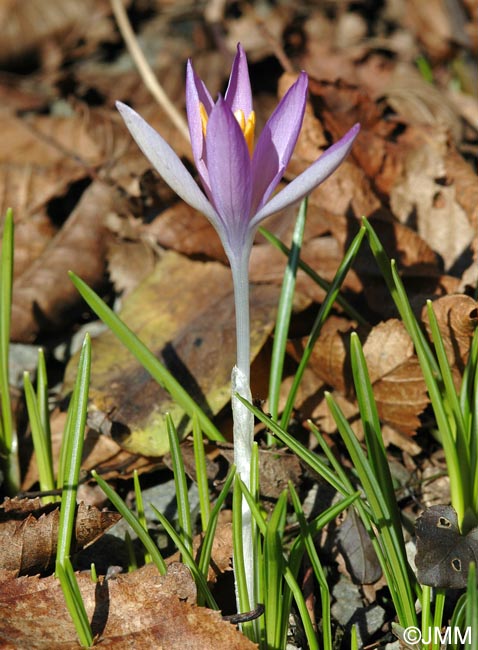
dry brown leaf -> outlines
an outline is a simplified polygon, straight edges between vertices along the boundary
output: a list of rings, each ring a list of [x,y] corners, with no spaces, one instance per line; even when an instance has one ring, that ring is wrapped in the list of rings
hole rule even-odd
[[[478,323],[478,303],[469,296],[461,295],[448,295],[437,299],[432,304],[434,313],[437,320],[450,367],[451,367],[457,388],[459,387],[461,377],[467,362],[471,344],[472,337]],[[431,338],[431,335],[427,309],[425,305],[422,312],[422,319]]]
[[[0,507],[0,568],[17,572],[21,575],[47,572],[53,566],[56,556],[59,518],[59,506],[54,504],[42,506],[39,499],[29,500],[7,499]],[[80,503],[77,509],[74,532],[73,549],[79,550],[86,547],[94,542],[122,517],[116,512],[101,512],[96,508]]]
[[[459,3],[454,3],[449,10],[450,4],[443,0],[430,0],[426,3],[416,2],[412,0],[407,0],[404,12],[404,23],[416,36],[426,51],[431,60],[435,62],[451,59],[456,51],[456,45],[467,46],[467,41],[464,31],[465,20]]]
[[[334,214],[347,214],[351,208],[356,216],[368,215],[379,208],[381,204],[364,173],[349,157],[328,179],[311,193],[310,201],[320,208]],[[307,106],[302,129],[290,163],[286,172],[286,177],[290,179],[304,171],[331,143],[344,135],[347,128],[344,124],[333,124],[333,128],[324,120],[322,114],[318,117],[313,113],[314,99],[313,93],[317,82],[310,78],[309,83],[309,89],[312,94],[311,102]],[[283,95],[297,77],[293,75],[285,74],[280,78],[279,89],[279,95]],[[332,134],[332,141],[327,141],[324,130],[327,125]],[[354,101],[358,101],[356,93],[351,96]],[[342,96],[337,92],[338,97]]]
[[[389,256],[396,259],[411,299],[418,295],[423,299],[435,295],[441,295],[451,290],[457,291],[458,281],[441,274],[435,254],[419,235],[410,228],[397,222],[385,209],[371,214],[369,220]],[[328,281],[332,280],[359,225],[355,217],[333,214],[317,207],[313,195],[309,203],[304,240],[300,257],[320,276]],[[394,315],[392,300],[376,263],[365,242],[343,284],[343,291],[366,298],[370,307],[384,318]],[[285,256],[268,244],[254,246],[251,254],[250,275],[253,282],[265,282],[281,285],[287,260]],[[303,298],[308,298],[316,302],[323,302],[325,292],[299,269],[296,287],[296,309],[302,309],[307,305]],[[279,238],[289,244],[294,221],[292,214],[281,215],[283,227]]]
[[[104,225],[104,218],[107,213],[116,209],[118,198],[114,189],[100,182],[94,182],[84,193],[79,203],[62,229],[51,242],[47,248],[20,277],[15,280],[13,288],[12,323],[12,340],[26,342],[35,340],[39,333],[61,327],[72,318],[72,311],[78,308],[80,301],[79,295],[66,274],[71,269],[93,288],[103,281],[105,265],[105,250],[107,230]]]
[[[390,204],[393,212],[402,222],[417,226],[419,232],[428,244],[442,256],[448,269],[455,264],[463,264],[463,255],[467,250],[473,237],[476,214],[476,204],[473,200],[476,186],[476,178],[456,152],[443,129],[436,126],[404,124],[405,120],[384,119],[383,110],[364,93],[346,84],[328,84],[310,79],[312,102],[316,98],[321,101],[321,120],[336,137],[358,120],[362,123],[362,130],[354,145],[352,153],[376,189],[385,196],[390,196]],[[460,186],[455,180],[454,175],[461,180]],[[463,199],[465,187],[467,199]]]
[[[446,269],[450,269],[457,262],[467,249],[472,241],[474,232],[471,221],[471,214],[466,213],[458,198],[459,194],[457,186],[444,182],[446,178],[446,161],[449,155],[448,134],[436,127],[426,132],[423,126],[419,130],[409,127],[400,139],[403,150],[401,174],[397,178],[390,192],[390,204],[392,210],[402,223],[408,223],[412,217],[415,221],[418,233],[442,258]]]
[[[468,216],[473,232],[476,233],[478,229],[478,179],[476,173],[472,168],[455,149],[451,149],[448,154],[445,160],[447,178],[455,189],[456,195],[456,200]],[[473,248],[476,260],[478,253],[478,241],[475,233],[473,240]]]
[[[363,348],[378,410],[381,420],[397,430],[412,436],[420,424],[419,416],[428,403],[425,383],[416,357],[411,339],[400,321],[392,319],[383,322],[361,335]],[[354,404],[354,392],[349,360],[349,334],[352,324],[344,319],[329,318],[326,326],[316,342],[309,365],[321,380],[344,394]],[[305,341],[295,345],[294,356],[300,357]]]
[[[414,66],[409,63],[398,63],[395,68],[387,84],[382,87],[379,92],[389,106],[403,119],[410,124],[427,124],[441,128],[445,127],[452,135],[455,142],[460,142],[463,135],[462,123],[452,102],[444,93],[442,89],[427,82]]]
[[[137,650],[149,650],[153,648],[191,650],[252,650],[257,646],[240,634],[234,626],[222,619],[220,613],[190,604],[189,600],[192,589],[183,570],[174,569],[176,575],[161,577],[153,565],[147,565],[139,570],[107,580],[102,578],[95,584],[88,573],[75,574],[94,634],[98,637],[99,647],[111,650],[133,647]],[[53,576],[45,579],[33,578],[10,579],[3,582],[0,597],[0,609],[2,613],[2,650],[16,650],[27,647],[31,650],[77,650],[79,643],[58,582]]]
[[[154,220],[147,230],[147,235],[166,248],[170,248],[185,255],[202,255],[225,262],[226,257],[218,236],[211,224],[198,212],[183,202],[162,212],[159,218]]]
[[[65,39],[72,36],[71,31],[77,37],[95,34],[107,33],[107,24],[102,21],[109,11],[109,3],[105,0],[85,0],[79,3],[74,0],[49,0],[48,4],[41,0],[3,0],[0,4],[0,28],[2,35],[0,50],[0,59],[4,61],[41,47],[48,39],[57,38],[65,46]]]
[[[220,576],[226,572],[232,571],[233,544],[232,529],[232,524],[229,520],[218,525],[214,536],[211,552],[211,557],[208,569],[207,580],[209,584],[214,584]],[[193,539],[193,555],[198,561],[204,539],[204,533],[196,535]],[[168,566],[178,562],[182,554],[178,551],[165,560]],[[223,519],[228,515],[228,511],[222,511]]]
[[[36,214],[52,198],[62,194],[70,183],[86,176],[88,166],[94,167],[102,162],[102,153],[98,145],[88,131],[88,124],[78,113],[67,117],[51,116],[39,116],[21,119],[3,112],[0,116],[0,127],[3,134],[3,144],[0,154],[0,214],[4,214],[7,207],[12,207],[17,224],[24,221],[31,215]]]

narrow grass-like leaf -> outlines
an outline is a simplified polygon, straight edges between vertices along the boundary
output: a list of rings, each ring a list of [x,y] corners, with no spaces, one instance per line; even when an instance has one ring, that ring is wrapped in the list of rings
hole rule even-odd
[[[451,500],[461,526],[468,510],[474,506],[474,500],[468,478],[462,474],[470,469],[460,464],[460,459],[455,443],[455,432],[452,428],[443,403],[442,378],[439,366],[415,317],[394,261],[390,261],[372,226],[364,218],[363,222],[366,229],[369,244],[402,319],[412,339],[426,383],[444,450],[450,479]]]
[[[63,433],[63,437],[58,461],[57,480],[56,479],[57,489],[61,490],[65,479],[65,471],[69,450],[67,446],[67,439],[66,434],[71,428],[75,410],[75,404],[76,394],[73,390],[68,408]]]
[[[194,457],[195,459],[196,481],[198,489],[202,531],[207,529],[211,513],[211,508],[209,496],[209,490],[205,451],[202,433],[197,416],[198,415],[194,413],[192,423]]]
[[[8,209],[4,220],[1,251],[0,270],[0,458],[4,471],[4,485],[6,492],[12,496],[18,492],[19,488],[20,474],[18,460],[17,438],[14,429],[11,407],[9,384],[9,357],[13,272],[14,240],[14,223],[12,210]]]
[[[107,497],[112,504],[133,530],[152,558],[153,562],[156,566],[161,574],[167,573],[167,566],[157,546],[147,531],[145,531],[139,519],[135,516],[117,493],[109,486],[107,482],[103,479],[93,469],[92,475]]]
[[[434,593],[434,604],[435,608],[434,610],[433,625],[434,629],[438,630],[442,628],[443,624],[443,620],[445,607],[446,603],[446,593],[444,589],[436,589]],[[441,641],[438,635],[434,635],[433,641],[431,645],[431,650],[441,650]]]
[[[266,647],[279,650],[282,646],[281,632],[282,628],[282,618],[285,614],[282,601],[283,593],[282,585],[285,562],[283,555],[283,545],[282,541],[286,517],[287,497],[287,491],[283,491],[278,500],[268,520],[264,538],[262,567],[264,574],[264,594],[266,641]]]
[[[250,611],[250,605],[248,593],[245,569],[243,546],[242,523],[242,492],[240,479],[236,475],[236,480],[234,481],[232,513],[233,523],[233,547],[234,569],[235,582],[237,591],[236,595],[242,612]]]
[[[337,270],[329,291],[319,310],[318,314],[313,325],[311,333],[307,342],[300,362],[295,374],[294,379],[281,419],[281,424],[283,429],[287,429],[289,423],[298,389],[315,344],[323,325],[331,310],[346,276],[352,265],[359,250],[366,231],[363,226],[354,238]]]
[[[300,526],[302,539],[303,539],[309,558],[310,562],[319,585],[321,600],[322,636],[323,640],[322,647],[326,650],[332,650],[333,644],[331,621],[331,602],[329,589],[326,576],[313,539],[304,514],[302,508],[299,497],[292,483],[289,481],[289,490],[294,510]]]
[[[397,503],[392,479],[381,432],[381,426],[366,362],[358,335],[354,332],[350,338],[350,348],[352,372],[356,394],[368,452],[368,461],[379,484],[385,499],[395,531],[401,530],[401,522],[399,509]],[[406,553],[402,535],[396,535],[401,547],[401,554],[405,557]]]
[[[29,421],[38,470],[39,478],[40,490],[47,492],[53,491],[55,488],[54,472],[53,468],[50,441],[43,429],[43,423],[38,402],[28,372],[24,372],[24,391]],[[43,503],[52,503],[57,500],[55,496],[44,496],[42,499]]]
[[[179,535],[165,516],[156,508],[151,503],[151,506],[164,529],[180,552],[182,556],[184,564],[188,566],[195,580],[198,590],[205,602],[213,609],[218,610],[218,606],[210,590],[205,577],[198,567],[192,555],[185,544],[181,535]]]
[[[451,503],[456,510],[461,527],[466,510],[471,504],[471,496],[470,491],[465,491],[464,479],[455,443],[455,433],[452,428],[443,402],[442,391],[436,377],[441,381],[441,375],[435,360],[433,365],[430,364],[428,344],[423,342],[423,336],[412,310],[402,282],[399,276],[394,262],[392,262],[391,273],[397,298],[397,304],[401,305],[401,315],[405,325],[412,339],[426,383],[445,454],[450,480]],[[437,368],[435,373],[433,367]]]
[[[320,648],[314,628],[310,619],[309,613],[302,591],[290,570],[286,568],[284,575],[286,581],[293,595],[302,622],[304,627],[304,631],[307,641],[307,646],[309,650],[318,650]]]
[[[400,623],[406,625],[414,625],[416,621],[414,602],[415,598],[413,593],[411,581],[411,574],[404,548],[402,529],[394,525],[393,519],[387,498],[383,493],[378,479],[375,474],[346,418],[338,407],[330,394],[325,394],[326,400],[333,417],[350,456],[373,513],[373,520],[384,546],[384,558],[388,563],[390,568],[387,572],[388,583]]]
[[[128,558],[128,565],[127,569],[129,573],[132,572],[138,568],[138,566],[135,552],[130,533],[126,529],[124,536],[124,540],[126,547]],[[151,560],[154,564],[154,561],[151,557]]]
[[[438,366],[424,334],[420,328],[414,316],[405,292],[400,292],[397,286],[391,267],[396,265],[388,256],[375,231],[367,219],[363,218],[362,221],[367,233],[367,239],[372,252],[384,279],[391,296],[408,331],[411,336],[414,343],[421,349],[426,361],[428,368],[435,378],[439,378],[440,375]]]
[[[476,579],[476,566],[473,562],[469,568],[466,596],[466,615],[464,632],[471,638],[466,643],[465,650],[478,650],[478,628],[477,624],[478,618],[478,591]]]
[[[279,424],[266,415],[259,409],[253,406],[238,395],[238,397],[253,413],[262,423],[296,454],[306,462],[313,469],[323,476],[336,490],[342,494],[347,492],[346,488],[327,464],[322,461],[316,454],[309,450],[290,434]]]
[[[87,412],[91,355],[90,336],[87,334],[83,343],[79,361],[77,378],[70,405],[71,416],[67,421],[68,425],[64,433],[63,444],[67,450],[65,463],[58,533],[58,541],[56,561],[56,565],[64,566],[67,559],[69,557],[76,510],[76,499],[82,456]]]
[[[401,625],[416,625],[416,615],[414,605],[415,598],[412,587],[413,582],[407,559],[402,553],[403,545],[402,532],[392,525],[390,513],[379,484],[349,424],[330,396],[326,394],[327,402],[348,450],[367,497],[373,517],[373,525],[380,529],[379,541],[383,546],[383,550],[379,558],[387,579]],[[238,397],[254,414],[262,422],[278,436],[285,444],[324,478],[343,495],[350,496],[350,483],[346,483],[325,463],[315,454],[306,448],[260,411],[245,400]],[[367,526],[371,528],[370,518]]]
[[[64,455],[65,459],[57,543],[57,550],[55,572],[60,581],[65,600],[76,629],[80,642],[83,646],[88,647],[92,645],[92,634],[90,625],[69,557],[75,521],[76,507],[76,500],[82,456],[88,399],[90,368],[91,362],[91,347],[88,333],[84,340],[80,355],[76,380],[69,409],[69,415],[65,429],[62,446],[65,450]],[[31,384],[27,382],[27,387],[31,388],[30,395],[31,401],[36,402]],[[39,413],[37,426],[41,427]]]
[[[189,553],[192,554],[192,526],[190,512],[189,496],[186,475],[183,462],[178,435],[172,419],[168,412],[166,419],[172,464],[174,477],[179,527],[182,540]]]
[[[367,321],[341,294],[337,294],[336,302],[349,317],[351,319],[363,325],[367,325]],[[331,283],[321,277],[306,263],[299,258],[298,267],[328,294],[331,288]],[[291,254],[291,249],[287,246],[277,237],[265,228],[259,228],[260,234],[273,246],[287,256]]]
[[[61,585],[67,607],[74,624],[80,643],[82,647],[90,648],[93,644],[93,636],[92,631],[75,575],[69,558],[65,558],[64,563],[58,563],[56,567],[56,573]]]
[[[42,431],[51,454],[51,441],[50,418],[48,399],[48,380],[44,353],[42,347],[38,351],[37,380],[37,389],[36,393],[39,412],[42,427]]]
[[[141,364],[158,383],[167,390],[175,402],[182,407],[187,415],[191,418],[196,414],[203,432],[211,440],[225,441],[223,436],[203,411],[195,402],[188,393],[175,378],[144,344],[99,297],[86,283],[70,271],[69,275],[73,283],[83,298],[98,316],[111,330],[115,335],[138,360]]]
[[[148,527],[144,507],[143,497],[138,474],[136,468],[133,473],[133,482],[135,495],[137,518],[139,522],[142,526],[146,533],[148,533]],[[151,555],[146,551],[144,555],[144,560],[145,564],[153,562]]]
[[[256,599],[255,603],[264,601],[258,599],[258,595],[264,593],[264,577],[262,569],[263,563],[263,559],[256,518],[251,514],[251,531],[253,543],[254,573],[254,591]],[[251,457],[250,496],[260,509],[260,480],[259,447],[257,442],[253,442]],[[252,621],[251,626],[254,630],[254,634],[253,638],[256,640],[262,638],[262,634],[265,630],[265,621],[264,617],[260,617],[260,619]]]
[[[475,329],[473,336],[466,366],[463,373],[462,382],[460,389],[460,409],[464,419],[469,451],[470,477],[470,487],[472,498],[472,504],[473,512],[478,515],[478,401],[478,329]]]
[[[378,560],[387,579],[393,581],[394,577],[391,571],[387,557],[386,550],[382,546],[376,534],[376,528],[373,520],[373,516],[369,504],[361,499],[354,500],[354,506],[358,513],[361,519],[365,529],[370,539]],[[340,492],[343,494],[352,494],[354,489],[352,484],[340,462],[335,456],[315,426],[310,421],[309,425],[317,440],[324,454],[344,486],[346,486],[346,492]]]
[[[198,564],[199,569],[207,579],[208,569],[210,562],[212,549],[219,516],[222,506],[231,488],[235,473],[235,466],[232,466],[210,515],[208,525],[206,529],[201,548]]]
[[[307,208],[307,197],[301,203],[292,238],[292,246],[288,258],[288,262],[284,274],[275,328],[269,380],[269,410],[273,419],[277,420],[280,389],[283,371],[286,347],[295,290],[297,272],[305,227]]]
[[[465,501],[466,506],[472,506],[471,485],[472,480],[469,437],[467,432],[459,399],[454,384],[453,378],[440,331],[433,308],[431,301],[427,301],[427,310],[432,338],[434,345],[443,381],[444,393],[442,400],[446,400],[453,416],[454,434],[454,440],[458,459],[460,467],[462,490],[471,496]]]
[[[427,310],[432,340],[434,345],[441,374],[443,381],[445,396],[453,414],[456,427],[456,432],[457,440],[465,441],[467,437],[466,434],[466,428],[460,403],[454,384],[453,378],[438,323],[434,312],[432,300],[427,300]],[[467,458],[469,457],[468,449],[461,450],[465,453]]]

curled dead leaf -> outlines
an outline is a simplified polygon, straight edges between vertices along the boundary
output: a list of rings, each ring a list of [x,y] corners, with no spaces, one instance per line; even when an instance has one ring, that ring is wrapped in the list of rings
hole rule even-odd
[[[453,373],[457,387],[468,359],[472,337],[478,323],[478,303],[470,297],[465,295],[448,295],[437,299],[432,304],[433,310],[436,317],[449,363]],[[431,334],[426,305],[422,312],[422,319],[429,335]]]
[[[184,582],[189,580],[182,571],[179,581],[172,576],[167,579],[161,578],[155,566],[149,564],[132,573],[118,575],[113,579],[101,579],[94,584],[88,572],[75,574],[93,633],[99,641],[99,647],[109,650],[132,647],[136,650],[150,650],[154,648],[194,650],[252,650],[258,647],[247,639],[231,624],[223,620],[219,612],[196,606],[180,596],[185,593]],[[42,579],[35,577],[8,579],[3,582],[0,594],[0,609],[2,613],[2,647],[11,649],[23,647],[32,650],[78,650],[77,635],[67,608],[58,580],[52,576]]]
[[[15,571],[21,575],[47,572],[53,565],[56,555],[59,518],[59,506],[54,504],[42,507],[39,499],[30,500],[7,499],[0,507],[0,568]],[[93,543],[122,517],[117,513],[100,511],[96,508],[79,503],[75,520],[73,548],[79,550]]]

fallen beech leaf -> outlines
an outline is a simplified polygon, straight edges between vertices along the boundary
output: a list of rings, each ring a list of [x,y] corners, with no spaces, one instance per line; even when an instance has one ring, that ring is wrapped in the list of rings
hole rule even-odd
[[[59,328],[72,317],[72,311],[80,305],[80,296],[66,274],[69,269],[74,270],[78,274],[91,286],[97,286],[103,279],[105,264],[105,247],[107,231],[103,219],[105,214],[115,209],[117,197],[114,189],[100,182],[95,182],[86,189],[80,201],[61,230],[42,253],[14,283],[13,294],[11,335],[14,341],[28,342],[35,340],[39,333]]]
[[[101,578],[97,584],[92,582],[89,573],[76,574],[77,579],[89,620],[92,624],[93,633],[98,636],[99,647],[109,650],[132,647],[136,650],[150,650],[154,648],[190,650],[252,650],[258,647],[247,639],[232,625],[222,619],[220,613],[193,605],[180,599],[185,592],[183,575],[179,583],[179,590],[174,588],[174,578],[163,580],[153,565],[147,565],[132,573],[122,574],[108,580]],[[52,577],[42,579],[29,577],[3,581],[0,596],[0,609],[2,613],[2,641],[6,650],[15,650],[22,647],[31,650],[78,650],[77,636],[63,597],[58,580]]]
[[[468,359],[472,337],[478,323],[478,303],[470,297],[465,295],[448,295],[437,299],[433,303],[433,310],[437,320],[449,364],[452,370],[456,386],[459,387],[461,377]],[[429,335],[431,335],[426,305],[422,312],[422,319]]]
[[[400,431],[413,436],[420,423],[419,416],[428,403],[426,388],[412,342],[402,322],[392,319],[381,323],[365,333],[358,330],[362,343],[379,415],[382,420]],[[329,322],[316,342],[309,365],[321,380],[344,394],[349,400],[354,401],[353,383],[349,363],[349,339],[350,323],[343,318],[342,325],[338,318]],[[296,345],[293,356],[299,357]]]
[[[469,217],[459,202],[456,186],[442,182],[446,176],[446,160],[449,149],[447,132],[435,126],[425,131],[425,127],[409,127],[400,138],[400,144],[403,148],[401,173],[391,189],[390,196],[391,209],[401,222],[406,223],[413,213],[418,233],[444,259],[445,269],[451,268],[470,245],[474,232]]]
[[[478,179],[475,171],[463,158],[455,149],[451,149],[445,160],[446,170],[447,177],[455,189],[456,195],[456,200],[468,216],[474,233],[476,233],[478,226]],[[476,236],[473,239],[473,248],[476,260],[478,253],[478,242]]]
[[[216,414],[230,399],[230,375],[235,359],[235,327],[231,277],[229,269],[218,263],[193,261],[170,251],[162,256],[151,275],[125,300],[120,317],[163,362],[177,379],[210,415]],[[176,423],[180,436],[186,435],[190,428],[189,420],[169,396],[150,376],[110,331],[93,340],[90,393],[93,409],[102,412],[113,424],[110,435],[124,448],[131,452],[151,456],[162,456],[168,449],[168,439],[164,415],[168,411]],[[275,287],[253,286],[251,290],[251,348],[253,358],[263,345],[273,326],[279,291]],[[76,362],[74,358],[67,368],[64,391],[68,391],[72,384]]]
[[[56,556],[59,516],[59,505],[40,506],[39,499],[31,500],[7,499],[0,507],[0,568],[15,571],[22,575],[27,574],[44,573],[53,566]],[[73,550],[81,550],[94,542],[122,517],[117,513],[100,511],[96,508],[80,503],[77,509],[74,533]]]

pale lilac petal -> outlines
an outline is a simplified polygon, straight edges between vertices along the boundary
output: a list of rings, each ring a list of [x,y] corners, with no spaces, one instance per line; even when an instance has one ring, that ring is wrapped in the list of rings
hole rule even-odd
[[[297,80],[282,99],[264,127],[255,149],[252,164],[253,192],[252,209],[255,213],[262,208],[282,177],[292,155],[301,127],[305,110],[308,81],[306,73],[302,72]]]
[[[248,68],[246,55],[241,45],[238,43],[237,52],[233,64],[227,90],[225,96],[225,101],[233,113],[239,109],[243,111],[246,120],[253,109],[251,88]]]
[[[175,193],[187,203],[204,214],[216,229],[223,240],[224,230],[221,220],[211,204],[174,151],[166,142],[144,119],[128,106],[120,102],[116,102],[116,106],[135,141],[156,170]]]
[[[196,74],[190,61],[188,61],[186,75],[186,106],[191,143],[194,160],[203,185],[209,196],[209,179],[205,154],[205,147],[202,123],[200,113],[200,104],[202,103],[206,111],[207,115],[209,115],[214,104],[208,91],[201,79]]]
[[[206,139],[206,145],[209,176],[211,188],[211,200],[216,211],[220,215],[230,234],[230,243],[232,248],[242,245],[249,219],[251,202],[251,170],[250,157],[243,133],[232,112],[223,99],[220,98],[210,114]]]
[[[329,148],[307,169],[270,200],[251,220],[250,228],[255,229],[262,220],[303,198],[335,171],[349,153],[355,139],[360,129],[360,125],[356,124],[345,136]]]

